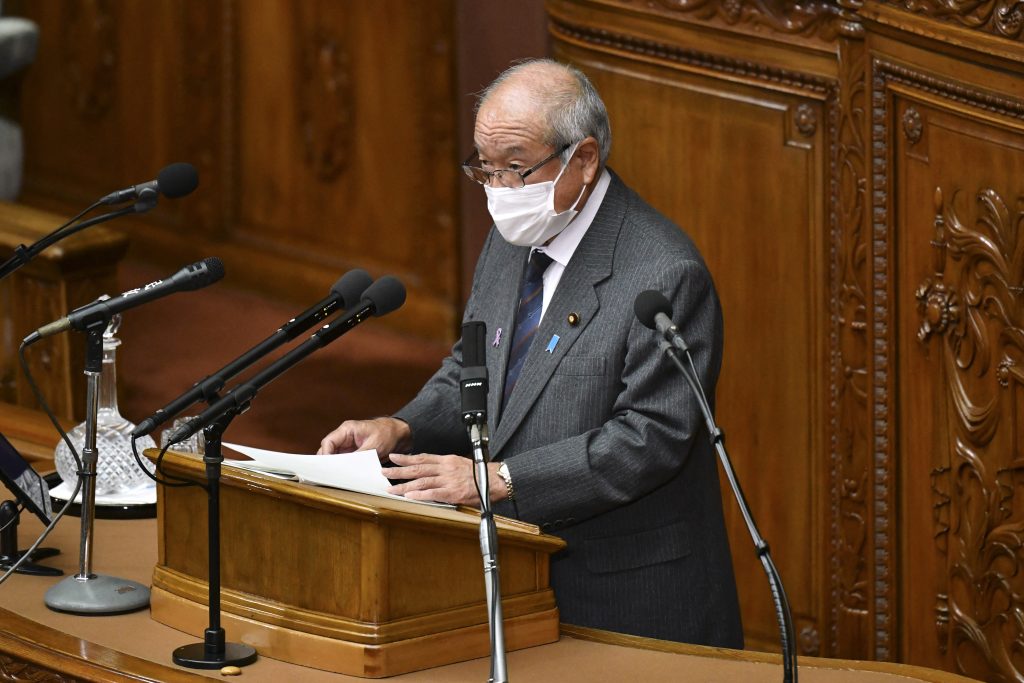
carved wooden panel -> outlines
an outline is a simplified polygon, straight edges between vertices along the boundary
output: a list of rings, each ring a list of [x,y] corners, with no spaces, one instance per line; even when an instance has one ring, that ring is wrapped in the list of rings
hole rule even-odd
[[[812,589],[794,598],[802,650],[853,658],[897,659],[965,672],[989,680],[1022,680],[1017,601],[1017,460],[1021,455],[1019,386],[1022,251],[1016,232],[1024,202],[1021,167],[1020,54],[990,34],[1011,38],[1014,4],[953,3],[941,20],[962,25],[945,36],[936,4],[929,18],[922,2],[773,3],[701,1],[549,0],[559,53],[583,65],[607,92],[618,137],[612,164],[695,236],[715,274],[727,316],[726,360],[719,386],[719,418],[730,432],[729,443],[741,476],[749,469],[765,477],[746,488],[778,557],[799,558],[796,570],[782,563],[783,579]],[[736,562],[749,645],[775,650],[775,630],[756,570]],[[788,153],[763,147],[770,107],[786,100],[790,135],[778,135],[784,146],[804,144],[808,153],[800,182]],[[960,226],[959,253],[942,246],[947,265],[940,276],[931,254],[936,210]],[[801,549],[773,540],[772,528],[811,539]],[[953,321],[973,296],[974,313],[955,342]],[[747,540],[739,525],[729,528],[734,549],[740,557]],[[968,296],[946,281],[952,272],[973,290]],[[1001,28],[974,18],[1000,17],[1010,22]],[[784,282],[766,293],[750,283]],[[977,455],[969,468],[957,464],[968,451]],[[923,317],[927,322],[926,342],[916,341]],[[789,509],[801,509],[802,521],[786,517]],[[818,57],[823,46],[832,53],[824,65]],[[933,204],[936,187],[943,189],[938,210]],[[933,350],[944,344],[957,351],[943,354]],[[623,155],[623,126],[631,137]],[[782,401],[789,413],[771,412]],[[742,103],[718,107],[732,96]],[[827,216],[814,213],[823,200]],[[827,519],[820,528],[806,519]]]
[[[633,0],[597,0],[606,4],[622,6],[626,8],[637,8],[642,4],[643,11],[671,19],[704,22],[726,26],[733,30],[756,35],[773,34],[791,40],[824,45],[835,39],[840,31],[840,8],[838,3],[827,0],[815,0],[799,3],[775,2],[771,0],[653,0],[641,4]]]
[[[604,97],[612,120],[614,142],[610,165],[634,189],[693,236],[709,265],[722,301],[727,332],[723,369],[718,385],[718,419],[728,435],[728,446],[760,527],[769,542],[793,604],[800,652],[820,655],[827,647],[827,499],[823,496],[830,474],[825,460],[814,456],[829,449],[824,435],[828,421],[828,325],[830,224],[832,211],[827,192],[840,101],[835,81],[806,73],[746,65],[725,55],[644,41],[585,23],[559,11],[553,15],[556,55],[583,67]],[[726,485],[724,499],[748,647],[778,650],[777,626],[762,566],[752,559],[749,535]],[[792,277],[800,284],[779,289],[763,285]],[[658,64],[642,63],[643,55],[658,54]],[[776,465],[785,471],[785,483],[771,471]]]
[[[876,596],[871,549],[875,539],[872,532],[874,518],[871,505],[873,495],[868,416],[869,392],[868,363],[869,355],[868,332],[870,280],[867,179],[867,53],[862,41],[844,39],[840,44],[840,76],[837,132],[830,180],[833,216],[829,258],[830,276],[830,469],[830,608],[828,654],[843,657],[861,657],[873,648],[872,599]]]
[[[1024,27],[1024,4],[1016,0],[883,0],[889,4],[905,9],[914,13],[954,25],[990,33],[997,36],[1020,41]]]
[[[224,258],[228,282],[306,303],[320,299],[345,270],[359,266],[378,276],[388,271],[401,277],[411,291],[406,307],[383,321],[439,340],[452,338],[461,303],[457,210],[458,154],[454,125],[454,0],[347,2],[161,0],[143,3],[126,0],[91,0],[82,3],[13,1],[9,6],[42,26],[38,60],[23,82],[22,111],[27,152],[24,200],[70,214],[112,190],[152,178],[165,164],[185,159],[200,170],[200,189],[185,199],[165,201],[147,216],[121,222],[147,257],[169,267],[214,254]]]
[[[1020,575],[1024,553],[1024,480],[1020,477],[1024,445],[1024,184],[1024,111],[1013,101],[878,58],[873,67],[875,76],[876,164],[888,148],[894,156],[887,181],[893,189],[883,215],[891,216],[893,229],[880,251],[893,265],[883,274],[896,309],[886,343],[892,347],[892,386],[898,397],[886,435],[897,444],[901,523],[900,555],[914,565],[901,577],[902,660],[957,671],[985,680],[1020,680],[1024,674],[1019,648],[1024,639],[1024,583]]]
[[[260,11],[237,12],[237,134],[236,215],[229,229],[231,241],[286,255],[303,263],[345,266],[360,265],[376,273],[387,267],[411,285],[419,308],[419,325],[433,325],[435,334],[446,335],[455,319],[454,305],[458,297],[455,211],[457,172],[451,91],[451,15],[445,2],[298,3],[285,1],[262,3]]]
[[[39,666],[33,663],[4,654],[0,654],[0,680],[12,683],[72,683],[82,679],[65,675]]]

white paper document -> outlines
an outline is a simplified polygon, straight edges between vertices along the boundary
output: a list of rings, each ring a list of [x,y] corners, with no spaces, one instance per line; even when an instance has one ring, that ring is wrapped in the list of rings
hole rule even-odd
[[[447,504],[412,500],[386,492],[391,483],[381,472],[381,466],[376,449],[343,454],[314,455],[283,453],[225,442],[223,446],[251,458],[249,461],[225,459],[222,464],[290,480],[397,499],[409,502],[450,507],[455,507]]]

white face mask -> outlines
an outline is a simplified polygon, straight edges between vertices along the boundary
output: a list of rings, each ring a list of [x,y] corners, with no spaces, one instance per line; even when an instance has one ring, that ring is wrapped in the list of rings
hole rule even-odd
[[[519,246],[539,247],[561,232],[577,214],[576,208],[586,188],[585,184],[572,207],[560,213],[556,212],[554,206],[556,184],[568,166],[564,164],[555,180],[526,185],[518,189],[484,186],[488,201],[488,208],[497,229],[507,242]],[[570,157],[575,151],[575,144]]]

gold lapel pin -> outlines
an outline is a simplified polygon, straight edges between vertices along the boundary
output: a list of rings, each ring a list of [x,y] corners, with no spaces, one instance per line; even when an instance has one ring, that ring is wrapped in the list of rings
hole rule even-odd
[[[580,321],[580,315],[574,312],[568,314],[567,321],[570,326],[574,326],[578,325]]]

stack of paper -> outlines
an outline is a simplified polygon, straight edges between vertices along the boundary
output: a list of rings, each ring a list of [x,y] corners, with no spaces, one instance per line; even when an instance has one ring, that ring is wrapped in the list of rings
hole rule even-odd
[[[223,460],[224,465],[250,470],[277,477],[318,485],[419,503],[424,501],[415,501],[386,492],[391,483],[381,472],[381,466],[376,449],[343,454],[314,455],[284,453],[224,442],[223,445],[253,460]],[[449,505],[425,502],[431,505]]]

